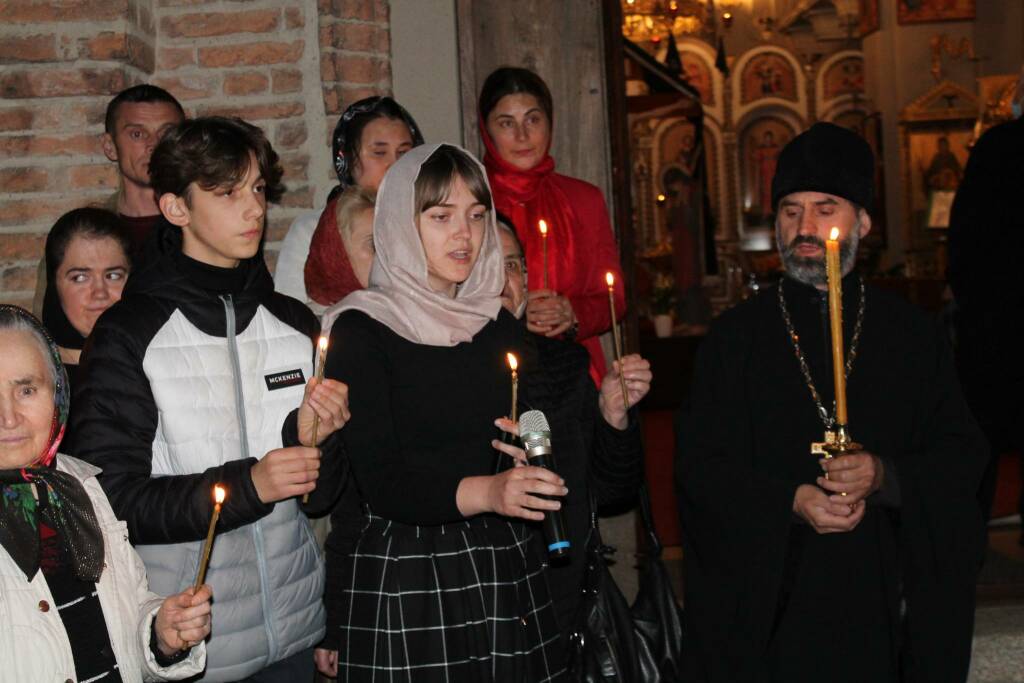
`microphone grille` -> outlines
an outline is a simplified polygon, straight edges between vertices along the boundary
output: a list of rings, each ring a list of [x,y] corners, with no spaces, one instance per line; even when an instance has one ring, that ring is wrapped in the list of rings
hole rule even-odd
[[[520,435],[529,433],[546,432],[550,432],[550,427],[544,413],[538,410],[531,410],[523,413],[520,417],[518,424]]]

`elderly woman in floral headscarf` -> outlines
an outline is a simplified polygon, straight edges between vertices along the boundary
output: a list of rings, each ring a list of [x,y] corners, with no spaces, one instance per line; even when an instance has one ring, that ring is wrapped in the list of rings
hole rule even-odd
[[[200,674],[206,664],[205,639],[210,630],[211,591],[207,585],[164,599],[148,591],[143,565],[129,543],[125,524],[116,519],[95,477],[99,469],[57,452],[68,420],[69,384],[56,346],[36,318],[17,306],[0,305],[0,428],[0,615],[4,625],[0,632],[0,681],[104,680],[109,681],[176,680]]]

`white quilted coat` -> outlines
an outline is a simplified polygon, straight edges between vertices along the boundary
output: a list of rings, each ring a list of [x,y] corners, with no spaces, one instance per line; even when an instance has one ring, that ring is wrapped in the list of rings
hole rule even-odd
[[[81,480],[91,500],[104,537],[105,551],[104,570],[96,587],[121,677],[126,682],[180,680],[202,672],[206,659],[206,645],[194,647],[186,659],[168,668],[159,667],[149,647],[152,621],[162,601],[161,597],[149,591],[142,562],[129,543],[125,523],[116,519],[96,478],[98,468],[68,456],[58,455],[57,467]],[[0,550],[0,681],[14,683],[77,681],[70,643],[47,583],[40,571],[31,582],[26,583],[25,576],[5,550]]]

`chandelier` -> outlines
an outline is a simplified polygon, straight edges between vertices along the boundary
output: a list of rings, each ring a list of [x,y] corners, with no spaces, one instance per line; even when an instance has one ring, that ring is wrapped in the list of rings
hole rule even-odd
[[[707,5],[702,0],[621,0],[623,15],[623,36],[635,42],[658,42],[670,34],[680,35],[701,33],[709,21]]]

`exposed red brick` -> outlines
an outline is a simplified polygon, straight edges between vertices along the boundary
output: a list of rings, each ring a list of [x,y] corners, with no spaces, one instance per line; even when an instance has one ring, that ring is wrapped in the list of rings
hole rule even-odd
[[[308,177],[309,156],[306,154],[291,154],[283,153],[280,158],[281,164],[284,171],[284,179],[289,182],[300,181],[305,181]]]
[[[123,89],[125,85],[124,73],[119,69],[90,69],[64,70],[49,69],[33,71],[17,71],[0,74],[0,97],[11,98],[54,97],[84,95],[110,95]]]
[[[217,93],[218,85],[215,77],[203,75],[161,78],[154,81],[157,85],[169,91],[179,100],[191,100],[211,97]]]
[[[264,33],[274,30],[278,27],[281,13],[280,9],[259,9],[250,11],[194,13],[163,17],[161,21],[161,35],[173,38],[190,37],[188,38],[217,36],[241,33]]]
[[[341,114],[341,106],[340,108],[341,98],[340,89],[336,87],[325,86],[323,89],[323,95],[325,107],[325,113],[329,115]]]
[[[39,135],[28,135],[0,137],[0,157],[16,158],[30,155],[49,156],[63,156],[79,154],[102,154],[102,144],[101,135],[78,135],[67,137]]]
[[[118,188],[118,175],[116,165],[112,163],[105,164],[95,164],[70,167],[68,175],[68,183],[70,188],[75,190],[88,189],[107,189],[112,190]]]
[[[305,209],[312,208],[314,191],[311,187],[306,186],[293,189],[289,188],[278,204],[283,207],[294,208],[303,208]]]
[[[37,266],[32,265],[5,268],[0,276],[0,289],[5,292],[5,298],[11,291],[34,291],[37,279]]]
[[[55,34],[43,34],[38,35],[19,37],[6,35],[0,43],[0,63],[48,62],[57,60],[56,39]]]
[[[0,131],[8,131],[27,130],[33,127],[34,114],[31,110],[24,108],[12,108],[0,110]]]
[[[128,53],[126,35],[121,32],[106,31],[98,34],[94,38],[81,40],[80,54],[83,58],[95,60],[122,60],[126,58]]]
[[[336,54],[335,59],[335,67],[337,74],[337,80],[347,83],[362,85],[376,83],[382,80],[386,72],[386,64],[381,58]]]
[[[0,15],[6,24],[37,23],[61,21],[65,22],[80,21],[96,21],[122,18],[127,9],[127,0],[65,0],[58,2],[51,0],[9,0],[0,2]]]
[[[299,92],[302,88],[302,73],[300,70],[287,68],[278,68],[272,70],[272,92],[275,94],[282,94]]]
[[[127,38],[128,63],[138,68],[146,73],[152,73],[155,69],[155,47],[141,38],[131,34]]]
[[[0,259],[7,260],[23,260],[37,258],[42,255],[45,238],[45,234],[22,234],[20,235],[5,235],[4,239],[0,240]],[[50,207],[37,201],[21,200],[0,203],[0,223],[7,224],[14,224],[25,223],[38,218],[52,215],[54,219],[61,214],[53,215],[53,211]],[[34,210],[27,208],[32,206]]]
[[[158,66],[161,71],[165,71],[174,70],[187,65],[194,65],[196,61],[195,49],[191,47],[185,48],[164,47],[159,49],[158,58]]]
[[[48,182],[48,173],[45,169],[32,167],[0,169],[0,187],[5,193],[36,192],[45,190]]]
[[[227,106],[219,104],[206,106],[200,109],[199,114],[205,116],[213,115],[238,117],[253,121],[272,119],[285,119],[303,115],[306,110],[302,102],[292,102],[290,103],[269,103],[261,104],[257,103],[233,106]]]
[[[308,138],[307,128],[305,122],[301,120],[295,121],[288,121],[280,123],[277,128],[274,142],[275,146],[281,149],[293,149],[299,147],[305,143]]]
[[[266,74],[256,71],[249,71],[225,75],[223,85],[223,92],[227,95],[249,95],[266,92],[269,85],[269,78]]]
[[[366,97],[388,94],[386,92],[377,88],[354,86],[356,87],[342,85],[338,87],[339,97],[339,105],[342,109],[346,108],[351,104]]]
[[[89,104],[71,104],[44,102],[40,102],[33,117],[33,130],[38,131],[50,129],[57,129],[61,131],[78,130],[97,126],[103,122],[108,98],[97,98]]]
[[[320,64],[320,78],[322,83],[330,83],[338,80],[335,62],[333,54],[322,50]]]
[[[251,43],[235,45],[199,48],[199,62],[202,66],[214,68],[247,65],[255,65],[296,62],[302,56],[304,45],[304,40],[298,40],[290,43],[280,42],[267,42]]]
[[[362,23],[341,22],[322,26],[320,30],[320,44],[324,47],[328,46],[350,51],[369,52],[378,50],[380,39],[379,34],[385,33],[375,25]]]
[[[304,26],[305,22],[302,9],[297,7],[290,7],[285,10],[286,27],[290,29],[300,28]]]
[[[319,0],[318,9],[321,16],[328,16],[346,19],[354,19],[367,21],[382,20],[387,18],[387,9],[386,4],[378,5],[371,0]]]

